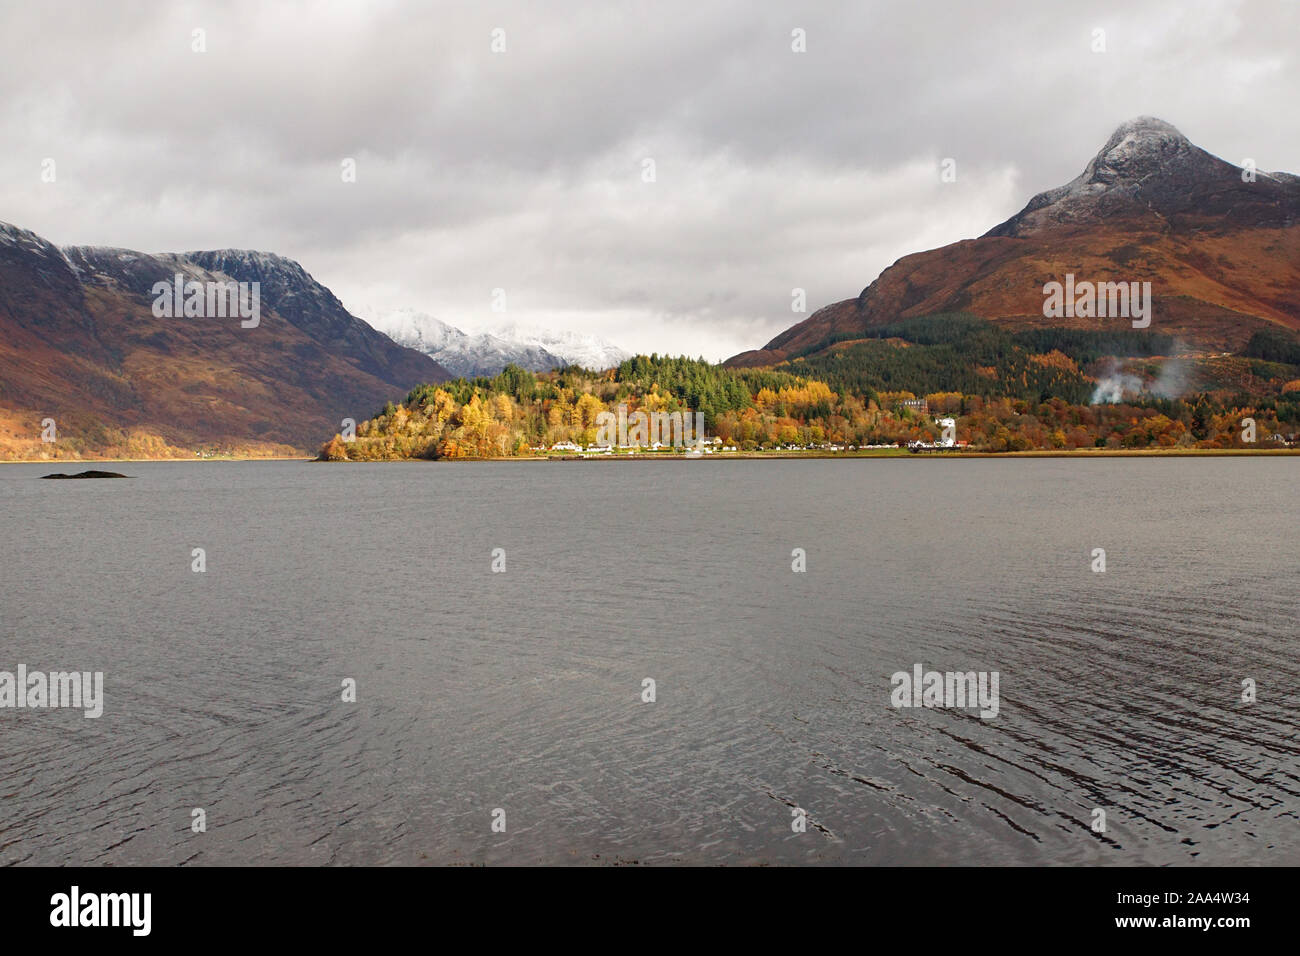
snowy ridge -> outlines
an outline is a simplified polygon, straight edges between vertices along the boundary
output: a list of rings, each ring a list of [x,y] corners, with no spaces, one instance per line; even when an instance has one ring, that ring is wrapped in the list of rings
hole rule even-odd
[[[61,259],[75,274],[78,270],[65,251],[32,231],[9,223],[0,222],[0,243],[15,248],[20,251],[45,257],[55,257]]]
[[[399,344],[419,351],[431,357],[454,375],[464,377],[493,376],[511,363],[533,371],[545,371],[575,364],[595,370],[613,367],[629,357],[628,353],[598,338],[570,332],[547,332],[512,324],[487,332],[467,333],[426,313],[405,309],[379,314],[369,311],[367,321]]]
[[[512,323],[492,330],[495,337],[524,346],[539,348],[558,356],[568,364],[575,364],[591,370],[602,370],[614,367],[631,358],[632,354],[598,337],[570,331],[544,330]]]

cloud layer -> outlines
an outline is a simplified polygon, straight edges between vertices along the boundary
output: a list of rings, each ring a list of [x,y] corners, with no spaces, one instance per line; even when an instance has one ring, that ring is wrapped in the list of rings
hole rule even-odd
[[[1293,121],[1300,3],[1176,1],[1062,5],[1036,2],[960,3],[523,2],[505,3],[44,3],[0,9],[5,69],[0,76],[0,217],[66,244],[108,244],[159,252],[243,246],[291,255],[358,313],[414,307],[470,331],[509,320],[600,335],[628,349],[723,357],[761,344],[803,316],[791,311],[792,289],[805,289],[808,311],[856,293],[899,256],[977,235],[1018,210],[1033,193],[1072,179],[1120,121],[1145,113],[1166,118],[1202,147],[1237,163],[1250,156],[1263,169],[1300,170],[1300,129]],[[493,289],[505,289],[508,315],[491,312]],[[940,182],[940,163],[956,160],[956,182]],[[356,182],[342,181],[345,159],[355,160]],[[795,30],[806,35],[806,53],[791,50]],[[47,158],[55,160],[55,182],[40,178]],[[491,50],[497,29],[504,31],[505,52]],[[1097,30],[1105,30],[1105,52],[1094,52]],[[192,50],[200,29],[207,52]]]

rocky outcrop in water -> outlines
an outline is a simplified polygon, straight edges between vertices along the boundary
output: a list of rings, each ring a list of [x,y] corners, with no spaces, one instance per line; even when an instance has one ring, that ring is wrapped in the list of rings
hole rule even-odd
[[[130,477],[119,473],[113,472],[94,470],[88,470],[80,473],[71,475],[63,473],[57,473],[41,476],[44,479],[88,479],[111,478],[125,478]]]

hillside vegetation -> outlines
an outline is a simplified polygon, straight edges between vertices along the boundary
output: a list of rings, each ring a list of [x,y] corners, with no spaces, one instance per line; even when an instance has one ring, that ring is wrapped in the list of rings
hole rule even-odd
[[[1087,448],[1242,447],[1243,418],[1256,420],[1257,448],[1273,444],[1271,435],[1300,432],[1300,341],[1284,332],[1259,333],[1242,355],[1178,354],[1178,343],[1166,335],[1132,331],[1099,333],[1059,328],[1009,332],[975,316],[956,314],[908,319],[880,327],[868,338],[838,342],[820,352],[769,368],[727,368],[696,359],[639,355],[604,373],[575,368],[537,375],[512,366],[497,376],[422,386],[359,425],[354,441],[337,434],[320,452],[328,460],[505,457],[539,454],[565,442],[588,447],[597,441],[597,416],[625,405],[629,411],[703,412],[707,433],[742,451],[832,445],[847,447],[935,440],[940,432],[936,417],[955,417],[958,440],[985,451]],[[1093,403],[1101,383],[1118,383],[1120,401]]]

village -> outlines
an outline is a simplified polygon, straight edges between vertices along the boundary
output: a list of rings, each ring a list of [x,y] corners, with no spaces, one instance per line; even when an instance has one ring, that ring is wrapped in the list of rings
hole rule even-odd
[[[599,440],[585,446],[568,440],[546,445],[531,446],[530,450],[537,456],[572,458],[612,457],[616,455],[638,457],[666,455],[680,455],[690,458],[719,454],[739,454],[743,451],[736,445],[725,443],[718,437],[706,437],[685,445],[654,440],[644,444],[627,440],[614,444]],[[912,441],[904,444],[897,443],[867,444],[861,445],[829,442],[817,443],[785,443],[764,451],[744,454],[785,454],[796,452],[819,454],[893,450],[914,452],[959,451],[967,449],[970,442],[956,439],[956,422],[954,418],[936,418],[934,423],[942,432],[935,442]]]

